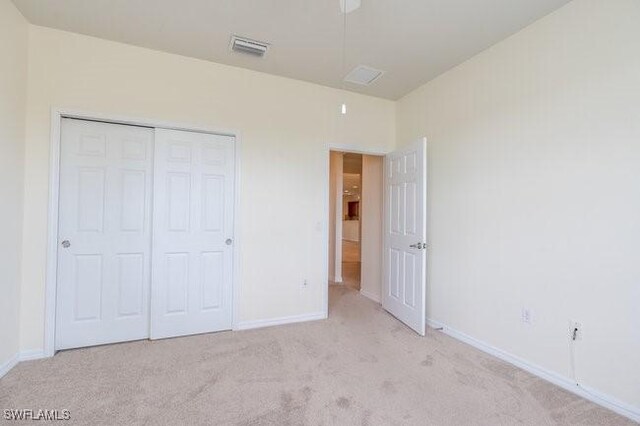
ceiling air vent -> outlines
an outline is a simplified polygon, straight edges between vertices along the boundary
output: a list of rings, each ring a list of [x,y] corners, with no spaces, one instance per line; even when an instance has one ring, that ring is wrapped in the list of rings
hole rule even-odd
[[[378,79],[385,72],[373,68],[362,65],[359,65],[350,72],[344,79],[347,82],[353,83],[361,85],[369,85]]]
[[[236,52],[248,54],[259,57],[264,57],[268,50],[270,44],[234,35],[231,38],[230,49]]]

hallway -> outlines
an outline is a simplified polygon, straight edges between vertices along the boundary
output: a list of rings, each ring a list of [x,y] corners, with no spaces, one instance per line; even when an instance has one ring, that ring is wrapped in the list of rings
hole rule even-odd
[[[342,243],[342,276],[344,285],[355,290],[360,290],[361,270],[360,243],[358,242],[343,240]]]

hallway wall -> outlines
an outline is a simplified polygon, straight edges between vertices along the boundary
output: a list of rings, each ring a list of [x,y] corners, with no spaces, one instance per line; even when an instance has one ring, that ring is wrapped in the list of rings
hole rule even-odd
[[[362,219],[361,254],[363,267],[361,277],[361,293],[375,301],[381,301],[382,281],[382,247],[383,241],[382,237],[383,219],[383,157],[379,156],[363,155],[362,184],[362,198],[361,205]]]

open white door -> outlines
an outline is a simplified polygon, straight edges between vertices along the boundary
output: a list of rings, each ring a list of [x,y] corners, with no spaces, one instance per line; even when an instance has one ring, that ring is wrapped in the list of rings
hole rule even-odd
[[[230,136],[217,135],[164,129],[155,129],[155,174],[154,195],[152,285],[151,302],[151,339],[232,329],[232,296],[234,173],[235,162],[234,153],[235,139]]]
[[[427,254],[426,233],[426,137],[388,155],[385,160],[384,243],[383,265],[384,269],[382,304],[386,310],[421,335],[425,335],[425,324],[426,258]]]

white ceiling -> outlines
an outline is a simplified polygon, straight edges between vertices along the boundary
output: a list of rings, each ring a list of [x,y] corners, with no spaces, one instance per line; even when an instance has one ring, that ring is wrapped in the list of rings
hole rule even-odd
[[[349,174],[360,174],[362,171],[362,154],[347,153],[343,153],[343,172]]]
[[[347,15],[347,66],[344,72],[341,63],[343,17],[337,0],[13,0],[25,17],[32,23],[183,55],[242,67],[330,86],[390,99],[397,99],[424,83],[568,2],[570,0],[362,0],[362,7]],[[229,52],[229,40],[233,33],[273,44],[263,60]],[[341,82],[345,74],[359,63],[385,71],[384,75],[368,87]]]
[[[362,155],[353,153],[343,153],[343,196],[360,196],[361,192],[361,178],[360,178],[362,171]]]
[[[344,173],[343,176],[343,196],[361,196],[361,179],[360,174]]]

